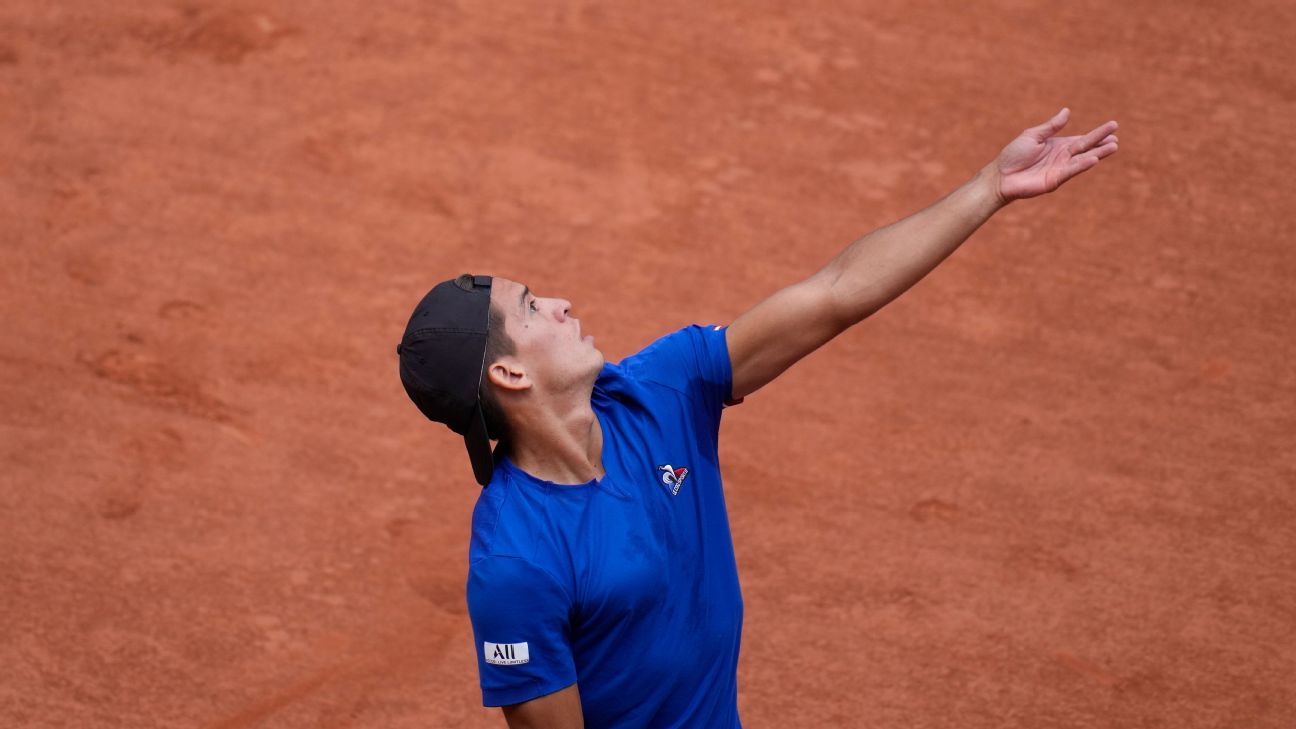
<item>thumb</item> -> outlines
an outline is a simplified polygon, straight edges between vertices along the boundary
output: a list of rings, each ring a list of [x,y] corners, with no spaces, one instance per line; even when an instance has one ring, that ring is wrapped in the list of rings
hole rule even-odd
[[[1058,132],[1066,123],[1069,117],[1069,108],[1063,107],[1054,117],[1040,125],[1026,130],[1026,134],[1038,142],[1043,142]]]

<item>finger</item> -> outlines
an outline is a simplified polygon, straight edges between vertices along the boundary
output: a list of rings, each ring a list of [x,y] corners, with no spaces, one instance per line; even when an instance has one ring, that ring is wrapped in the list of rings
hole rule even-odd
[[[1040,125],[1027,129],[1025,133],[1037,141],[1042,142],[1056,134],[1066,123],[1069,117],[1069,108],[1063,107],[1056,115],[1047,121]]]
[[[1114,121],[1108,121],[1072,143],[1069,149],[1073,155],[1078,155],[1087,151],[1098,144],[1118,128],[1118,124]]]
[[[1063,182],[1093,167],[1102,159],[1115,153],[1119,146],[1113,142],[1096,148],[1084,154],[1073,157],[1067,167]]]
[[[1098,164],[1099,158],[1095,155],[1091,153],[1073,158],[1067,166],[1062,180],[1058,183],[1059,186],[1074,177]]]

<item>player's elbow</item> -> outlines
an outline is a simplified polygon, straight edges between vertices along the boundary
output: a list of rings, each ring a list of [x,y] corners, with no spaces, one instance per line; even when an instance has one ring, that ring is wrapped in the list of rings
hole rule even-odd
[[[880,309],[887,303],[876,290],[870,290],[853,281],[845,280],[838,280],[828,287],[824,293],[826,316],[840,332],[864,320]]]

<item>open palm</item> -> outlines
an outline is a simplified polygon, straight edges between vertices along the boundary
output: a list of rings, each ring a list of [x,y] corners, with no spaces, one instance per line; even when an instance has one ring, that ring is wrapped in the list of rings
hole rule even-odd
[[[1108,121],[1082,136],[1055,136],[1066,123],[1070,110],[1064,107],[1058,114],[1043,124],[1026,130],[1006,147],[989,167],[997,173],[999,195],[1004,202],[1037,196],[1054,190],[1073,177],[1094,166],[1102,159],[1117,151],[1117,138],[1113,133],[1119,125],[1114,121]]]

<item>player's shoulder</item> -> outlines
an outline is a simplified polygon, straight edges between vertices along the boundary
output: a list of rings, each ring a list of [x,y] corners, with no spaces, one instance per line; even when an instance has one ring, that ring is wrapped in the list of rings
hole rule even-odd
[[[692,323],[665,333],[658,337],[636,352],[624,358],[620,364],[621,368],[631,375],[651,374],[661,370],[676,370],[683,364],[696,361],[700,353],[708,346],[718,341],[723,341],[725,325],[717,324],[702,324]]]
[[[659,355],[675,356],[681,348],[697,346],[702,341],[723,335],[726,324],[705,324],[691,323],[661,334],[638,351],[624,358],[620,364],[624,367],[637,367]]]
[[[555,509],[553,494],[533,484],[520,483],[509,460],[505,457],[497,460],[492,480],[482,491],[473,510],[469,557],[470,563],[488,557],[520,558],[546,567],[555,561],[555,553],[561,553],[559,546],[564,540],[564,534],[572,529],[571,520],[563,509]]]
[[[534,536],[535,530],[539,526],[535,508],[527,503],[526,494],[520,491],[510,477],[504,460],[498,460],[490,483],[481,490],[472,513],[469,555],[470,562],[491,555],[511,555],[528,557],[535,552]]]
[[[491,599],[502,596],[536,595],[543,591],[564,604],[572,602],[575,587],[562,577],[572,572],[553,551],[537,547],[532,543],[498,544],[470,555],[468,574],[468,584],[470,604],[474,594]]]

